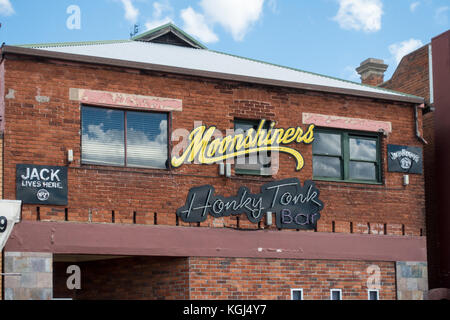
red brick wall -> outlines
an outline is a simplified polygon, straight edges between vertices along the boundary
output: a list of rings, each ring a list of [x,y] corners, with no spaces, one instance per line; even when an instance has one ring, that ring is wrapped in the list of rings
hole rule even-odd
[[[381,282],[380,299],[387,300],[396,300],[395,275],[395,263],[379,262],[374,263],[368,262],[335,261],[313,260],[257,259],[209,258],[190,258],[190,299],[195,300],[233,299],[274,300],[291,300],[291,289],[303,289],[304,300],[330,300],[330,289],[342,289],[343,300],[368,300],[367,281],[368,277],[367,268],[372,265],[377,265],[381,272]]]
[[[153,300],[188,299],[193,300],[240,299],[291,300],[291,289],[303,289],[304,300],[330,300],[330,289],[342,289],[343,300],[368,300],[367,285],[368,277],[374,272],[367,267],[374,265],[380,267],[380,300],[396,300],[395,277],[395,263],[309,260],[264,259],[216,258],[172,258],[136,257],[76,263],[54,262],[54,298],[72,298],[76,300],[99,300],[114,299]],[[75,264],[81,268],[81,290],[68,291],[66,285],[67,277],[66,270],[68,266]]]
[[[422,146],[415,136],[413,107],[407,104],[382,102],[378,100],[230,82],[217,81],[149,72],[73,64],[51,63],[22,59],[14,60],[10,59],[6,61],[5,89],[15,89],[15,99],[6,99],[5,162],[5,197],[15,199],[15,166],[19,163],[66,165],[66,149],[74,149],[75,160],[69,167],[69,204],[67,208],[68,221],[110,222],[114,210],[116,223],[132,223],[133,212],[137,213],[137,224],[154,224],[156,212],[158,225],[176,225],[175,210],[182,206],[191,187],[206,184],[213,184],[218,193],[228,196],[236,193],[240,186],[246,185],[255,193],[268,178],[234,176],[231,180],[219,177],[217,166],[189,165],[170,171],[92,166],[80,164],[80,107],[78,102],[69,100],[69,88],[79,88],[183,99],[183,112],[174,112],[172,129],[183,128],[190,130],[198,119],[209,126],[215,125],[223,132],[233,127],[234,117],[258,119],[264,117],[277,120],[279,127],[301,126],[303,112],[327,114],[392,122],[393,133],[383,139],[384,185],[369,185],[317,182],[325,207],[317,231],[331,232],[334,220],[337,232],[350,232],[350,222],[354,223],[353,232],[363,233],[369,231],[379,233],[380,224],[391,234],[403,234],[419,235],[425,230],[423,176],[411,174],[411,184],[406,188],[402,186],[402,173],[387,173],[386,158],[387,143]],[[302,181],[312,179],[312,147],[305,145],[291,145],[305,156],[305,168],[300,172],[295,172],[295,160],[286,154],[280,154],[280,170],[274,179],[297,177]],[[40,220],[65,221],[65,208],[45,206],[39,208]],[[200,226],[236,226],[236,217],[227,217],[220,224],[210,218]],[[37,220],[37,206],[24,205],[22,217],[26,220]],[[241,228],[257,228],[258,226],[248,222],[246,216],[241,216],[239,223]],[[36,103],[36,95],[50,97],[50,103]],[[187,225],[180,221],[179,226]]]
[[[373,86],[377,86],[383,83],[384,77],[383,75],[375,75],[373,74],[368,77],[362,80],[361,82],[364,84],[370,85]]]
[[[70,298],[77,300],[184,300],[189,298],[188,288],[189,284],[188,270],[189,268],[187,258],[135,257],[106,260],[83,262],[54,262],[54,298]],[[80,267],[81,275],[81,290],[68,290],[66,284],[68,276],[65,271],[69,265],[76,265]]]
[[[437,249],[437,244],[438,222],[436,216],[436,191],[434,185],[436,179],[435,174],[435,139],[434,112],[429,112],[423,116],[423,135],[428,144],[424,145],[424,169],[426,209],[427,238],[429,278],[430,288],[435,287],[439,268],[439,255]],[[424,97],[427,103],[430,103],[429,62],[429,49],[427,45],[405,56],[400,63],[392,78],[381,86],[387,88],[419,96]]]
[[[430,101],[429,78],[429,49],[427,45],[405,56],[401,61],[391,79],[380,86],[386,88],[422,97],[428,102]]]

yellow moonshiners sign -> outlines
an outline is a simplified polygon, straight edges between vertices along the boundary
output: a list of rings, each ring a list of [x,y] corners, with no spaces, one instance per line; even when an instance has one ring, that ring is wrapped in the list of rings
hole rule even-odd
[[[173,167],[177,168],[181,166],[185,163],[191,163],[197,158],[200,164],[214,164],[229,159],[261,152],[278,152],[290,154],[295,158],[297,163],[296,170],[299,171],[304,167],[304,159],[300,152],[292,148],[284,146],[295,142],[298,143],[311,144],[314,140],[314,125],[310,125],[306,131],[299,127],[292,127],[285,129],[275,128],[276,122],[271,122],[269,129],[264,129],[267,120],[261,120],[257,130],[252,128],[244,133],[229,135],[222,138],[216,138],[211,141],[217,128],[214,126],[208,128],[205,126],[200,126],[194,129],[189,135],[188,147],[183,152],[181,156],[173,156],[171,162]]]

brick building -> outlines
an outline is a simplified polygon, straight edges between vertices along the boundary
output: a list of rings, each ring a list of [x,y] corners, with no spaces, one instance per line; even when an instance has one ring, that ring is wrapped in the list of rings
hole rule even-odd
[[[425,299],[428,288],[427,276],[424,183],[421,154],[422,114],[417,111],[424,98],[211,51],[174,26],[166,25],[129,40],[2,47],[1,81],[3,93],[0,105],[3,135],[3,199],[22,201],[21,216],[3,250],[3,299],[331,299]]]
[[[449,213],[450,207],[446,190],[450,189],[449,180],[448,163],[450,159],[449,151],[448,133],[450,114],[450,94],[448,90],[448,84],[450,80],[450,29],[440,35],[433,38],[430,43],[406,55],[401,61],[391,79],[385,82],[379,80],[372,84],[382,87],[420,96],[425,98],[425,107],[423,111],[423,134],[427,143],[424,147],[424,163],[426,198],[429,281],[431,295],[435,298],[450,298],[450,224]]]

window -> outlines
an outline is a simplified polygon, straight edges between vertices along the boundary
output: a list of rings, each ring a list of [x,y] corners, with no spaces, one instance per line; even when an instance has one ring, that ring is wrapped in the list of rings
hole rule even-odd
[[[330,300],[342,300],[342,290],[340,289],[331,289],[330,292]]]
[[[303,289],[291,289],[291,300],[303,300]]]
[[[379,291],[377,290],[368,290],[368,300],[379,300]]]
[[[315,140],[313,144],[313,174],[315,179],[356,182],[381,183],[380,148],[379,135],[375,134],[359,134],[351,132],[321,129],[317,129],[315,135]]]
[[[168,155],[168,115],[164,113],[139,112],[82,106],[82,163],[86,164],[164,169],[167,167]]]
[[[244,157],[240,157],[236,159],[235,172],[236,174],[249,175],[271,175],[271,165],[270,152],[259,152],[253,154],[247,155]],[[261,122],[257,120],[235,120],[235,134],[243,133],[244,135],[251,129],[255,129],[255,135]],[[268,120],[265,124],[264,129],[268,130],[270,126],[270,122]]]

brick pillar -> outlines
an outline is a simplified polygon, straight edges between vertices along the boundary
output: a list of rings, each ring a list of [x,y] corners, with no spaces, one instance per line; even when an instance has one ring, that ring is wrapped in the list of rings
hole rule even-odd
[[[51,300],[53,297],[53,269],[52,264],[53,258],[51,253],[8,252],[5,252],[4,259],[5,271],[8,275],[5,276],[4,287],[5,292],[4,296],[5,300]]]
[[[368,85],[377,86],[381,85],[384,81],[384,72],[388,69],[388,65],[384,64],[384,61],[379,59],[369,58],[361,63],[360,67],[355,70],[360,74],[362,83]]]

